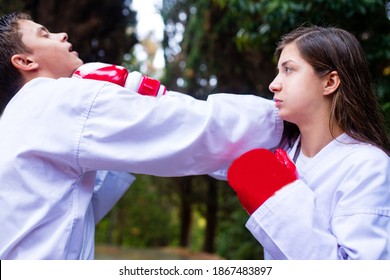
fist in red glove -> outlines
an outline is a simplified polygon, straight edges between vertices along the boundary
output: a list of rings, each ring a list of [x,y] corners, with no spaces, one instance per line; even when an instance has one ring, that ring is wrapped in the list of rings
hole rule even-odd
[[[142,95],[156,96],[157,97],[165,94],[166,90],[165,86],[158,80],[145,76],[138,72],[134,71],[129,73],[127,69],[122,66],[96,62],[92,63],[87,63],[81,66],[73,73],[72,77],[80,78],[85,79],[91,79],[105,81],[109,82],[114,83],[127,88],[139,93]]]
[[[227,177],[229,183],[235,191],[242,205],[250,215],[255,211],[270,197],[278,190],[284,186],[298,179],[298,175],[294,164],[290,159],[285,151],[281,149],[277,149],[274,153],[265,149],[254,149],[244,154],[235,160],[233,162],[229,168]]]

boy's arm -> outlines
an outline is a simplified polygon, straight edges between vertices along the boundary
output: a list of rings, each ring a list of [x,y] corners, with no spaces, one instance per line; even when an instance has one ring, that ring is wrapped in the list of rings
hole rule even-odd
[[[232,160],[249,150],[259,147],[271,149],[277,146],[282,138],[283,124],[272,101],[251,95],[213,94],[208,97],[207,101],[198,100],[188,95],[172,92],[159,98],[154,98],[132,94],[127,90],[121,90],[118,86],[106,84],[95,97],[83,126],[80,144],[77,149],[80,153],[77,158],[80,166],[89,170],[101,170],[110,169],[162,176],[181,176],[203,174],[209,174],[228,167]]]

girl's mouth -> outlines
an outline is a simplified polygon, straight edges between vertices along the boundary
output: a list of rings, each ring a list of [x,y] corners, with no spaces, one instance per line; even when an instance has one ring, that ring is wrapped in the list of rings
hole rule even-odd
[[[280,105],[283,101],[279,99],[275,98],[274,97],[275,106],[277,107],[281,106]]]

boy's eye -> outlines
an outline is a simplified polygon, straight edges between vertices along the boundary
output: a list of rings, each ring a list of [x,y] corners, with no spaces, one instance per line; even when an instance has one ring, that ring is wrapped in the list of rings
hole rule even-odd
[[[46,28],[42,27],[41,27],[39,31],[39,35],[42,37],[46,38],[50,37],[50,33]]]

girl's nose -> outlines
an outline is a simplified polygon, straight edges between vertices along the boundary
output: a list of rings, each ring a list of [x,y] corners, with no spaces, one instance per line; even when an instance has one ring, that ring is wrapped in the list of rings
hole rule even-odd
[[[277,77],[270,83],[269,88],[269,90],[272,92],[276,92],[281,90],[281,83],[277,78]]]

